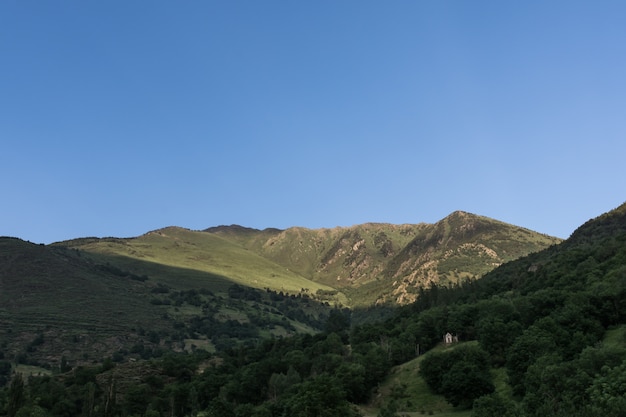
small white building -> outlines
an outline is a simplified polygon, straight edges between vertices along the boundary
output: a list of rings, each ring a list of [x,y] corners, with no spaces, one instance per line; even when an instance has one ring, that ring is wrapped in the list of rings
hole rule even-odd
[[[452,335],[452,334],[448,332],[444,335],[443,339],[445,344],[448,345],[453,343],[454,342],[458,342],[458,336],[456,335]]]

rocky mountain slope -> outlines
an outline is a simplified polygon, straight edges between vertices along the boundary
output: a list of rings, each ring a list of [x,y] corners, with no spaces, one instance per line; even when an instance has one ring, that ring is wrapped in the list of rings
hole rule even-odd
[[[204,231],[240,245],[315,282],[323,283],[350,293],[354,302],[362,304],[390,301],[402,304],[414,301],[419,288],[436,285],[450,285],[466,279],[475,279],[503,263],[543,249],[560,241],[555,238],[485,217],[458,211],[434,224],[408,224],[400,225],[373,223],[329,229],[312,229],[300,228],[255,230],[234,225],[210,228]]]

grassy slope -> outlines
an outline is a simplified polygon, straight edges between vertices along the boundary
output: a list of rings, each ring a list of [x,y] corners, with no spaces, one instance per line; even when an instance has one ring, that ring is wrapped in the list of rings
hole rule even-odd
[[[419,374],[419,365],[428,353],[395,367],[394,367],[380,387],[370,404],[363,408],[366,417],[376,416],[380,408],[396,397],[400,415],[406,414],[410,416],[427,415],[434,415],[442,417],[447,416],[465,417],[471,415],[471,410],[458,410],[448,403],[443,396],[432,393],[423,379]],[[441,345],[433,350],[453,349],[459,345],[448,346]]]
[[[626,347],[626,325],[621,325],[607,331],[603,340],[603,344],[607,347],[622,348]]]
[[[412,301],[419,286],[428,286],[432,283],[449,284],[468,278],[477,278],[500,264],[558,243],[559,239],[484,217],[462,212],[456,212],[434,224],[397,225],[373,223],[329,229],[290,228],[283,231],[272,229],[262,231],[235,226],[224,226],[206,230],[211,234],[215,234],[240,245],[308,278],[341,289],[350,297],[352,305],[370,305],[376,301],[389,300],[404,303]]]
[[[380,408],[396,397],[400,414],[409,416],[428,415],[432,412],[436,416],[445,417],[449,416],[464,417],[471,415],[471,410],[458,410],[448,403],[443,396],[432,393],[419,373],[420,362],[429,354],[427,353],[393,368],[388,376],[379,388],[378,395],[374,397],[370,404],[363,408],[366,417],[372,417],[376,416]],[[491,371],[497,393],[511,399],[511,394],[505,368],[493,368]],[[462,343],[449,346],[440,345],[431,351],[454,349]],[[465,343],[478,343],[474,341]]]
[[[255,238],[245,245],[252,250],[282,265],[288,266],[310,279],[330,285],[343,287],[362,284],[374,278],[388,259],[402,249],[425,225],[398,225],[375,223],[368,223],[349,227],[338,227],[330,229],[309,229],[297,227],[288,229],[275,234],[265,241]]]
[[[201,302],[221,309],[214,316],[220,321],[235,320],[245,324],[253,317],[263,317],[267,324],[257,326],[262,336],[281,336],[293,331],[311,333],[317,331],[290,313],[281,311],[281,302],[270,301],[270,295],[262,291],[259,301],[232,299],[226,294],[233,281],[217,274],[201,270],[197,264],[204,249],[196,249],[203,241],[176,239],[174,244],[185,247],[183,253],[191,259],[180,258],[181,252],[171,251],[171,237],[186,236],[183,231],[168,238],[156,235],[138,241],[117,239],[85,239],[74,242],[74,246],[84,248],[95,247],[100,253],[76,250],[58,245],[49,246],[37,245],[12,238],[0,238],[0,345],[7,357],[13,359],[27,351],[28,359],[50,364],[58,363],[62,354],[72,360],[97,360],[123,348],[128,349],[136,343],[146,343],[149,331],[159,332],[162,341],[175,349],[178,344],[167,341],[179,332],[174,326],[207,315],[199,305],[174,304],[175,298],[191,289],[208,289],[212,292],[200,292]],[[300,308],[306,315],[322,320],[328,309],[318,303],[292,299],[293,309]],[[277,288],[298,292],[305,280],[276,272]],[[276,270],[269,261],[261,259],[259,263],[250,263],[263,273]],[[206,336],[188,342],[197,346],[210,348]],[[30,346],[40,336],[44,341],[36,346]],[[134,257],[119,255],[115,252],[132,253]],[[166,293],[153,291],[170,287]],[[184,268],[166,264],[188,265]],[[324,287],[315,284],[312,289]],[[295,281],[298,286],[288,284]]]
[[[170,227],[149,233],[134,239],[83,239],[60,243],[93,254],[101,259],[137,272],[145,271],[147,261],[155,266],[148,270],[148,275],[175,288],[191,288],[204,287],[216,291],[223,291],[229,286],[235,283],[261,289],[267,288],[292,293],[299,293],[304,287],[314,294],[318,290],[333,290],[325,285],[313,282],[290,270],[258,255],[233,242],[210,233],[194,232],[183,228]],[[168,266],[187,271],[183,276],[171,274]],[[339,294],[338,302],[347,303],[346,298]]]
[[[309,229],[296,227],[285,230],[272,229],[258,230],[236,226],[221,226],[200,232],[174,227],[164,228],[133,239],[80,239],[59,243],[91,253],[102,263],[109,263],[181,289],[203,287],[222,292],[232,283],[293,293],[306,289],[313,295],[319,290],[340,290],[333,300],[344,305],[370,305],[376,301],[393,300],[402,303],[412,301],[419,286],[427,286],[434,282],[450,283],[465,278],[479,276],[501,263],[543,248],[559,240],[490,219],[457,211],[436,224],[396,225],[372,223],[343,228],[325,229]],[[172,274],[171,267],[183,270],[184,274]]]

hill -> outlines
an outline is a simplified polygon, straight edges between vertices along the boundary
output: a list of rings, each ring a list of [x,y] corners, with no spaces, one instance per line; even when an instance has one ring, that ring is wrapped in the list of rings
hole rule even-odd
[[[86,362],[114,355],[118,358],[149,356],[163,349],[179,350],[201,346],[211,351],[227,348],[237,343],[300,332],[313,333],[324,328],[326,318],[333,307],[366,306],[391,300],[405,304],[431,284],[445,285],[476,277],[506,260],[554,243],[556,239],[483,217],[461,212],[456,212],[436,224],[394,225],[373,223],[344,228],[311,230],[302,228],[256,230],[239,226],[223,226],[199,232],[173,226],[156,230],[135,238],[81,238],[46,246],[33,244],[12,238],[2,238],[0,248],[0,320],[4,330],[2,337],[5,352],[22,364],[59,364],[62,356],[75,362]]]
[[[138,328],[153,328],[158,332],[164,327],[159,319],[162,313],[149,303],[148,291],[141,281],[141,277],[117,273],[103,265],[95,265],[82,258],[79,252],[65,249],[33,244],[12,238],[0,238],[0,320],[3,351],[12,358],[39,351],[39,361],[58,362],[61,353],[69,346],[81,351],[88,345],[94,356],[98,358]]]
[[[69,415],[184,415],[225,416],[334,415],[359,416],[362,409],[368,415],[392,416],[399,414],[465,415],[506,417],[573,416],[622,416],[626,410],[626,302],[626,204],[582,225],[567,241],[500,265],[477,280],[465,280],[458,285],[422,287],[415,302],[396,308],[390,319],[350,326],[348,311],[331,309],[322,331],[293,333],[291,337],[268,337],[213,352],[195,348],[176,354],[171,350],[146,359],[134,356],[135,361],[106,362],[89,367],[78,366],[70,372],[30,379],[28,385],[20,387],[19,378],[14,376],[10,388],[0,391],[0,411],[12,416],[19,410],[58,417]],[[185,315],[200,301],[202,310],[220,302],[220,297],[194,299],[193,294],[167,287],[174,297],[156,293],[161,299],[180,300],[179,313]],[[256,299],[256,291],[239,285],[229,286],[220,310],[239,300]],[[200,323],[212,316],[195,312],[197,320],[177,321],[177,328],[187,336],[200,336]],[[247,240],[264,232],[247,229],[245,238],[236,230],[237,246],[245,249]],[[446,242],[445,222],[438,232],[418,242]],[[95,262],[104,253],[80,251],[80,259]],[[76,251],[65,248],[43,248],[63,251],[68,256]],[[32,340],[36,350],[48,341]],[[6,361],[0,360],[0,372],[7,372]],[[454,336],[451,343],[441,337],[448,332]],[[278,236],[283,231],[269,230],[264,233]],[[160,306],[173,314],[172,306]],[[25,398],[37,398],[37,402],[28,402]],[[228,227],[219,232],[233,232]]]
[[[158,281],[179,289],[185,289],[205,287],[221,293],[234,283],[254,288],[275,290],[295,294],[305,291],[314,295],[318,290],[329,292],[333,291],[332,287],[314,282],[239,245],[215,235],[193,231],[178,227],[168,227],[146,233],[136,238],[124,239],[109,238],[103,239],[79,239],[58,243],[54,245],[77,249],[96,259],[121,266],[125,269],[148,274]],[[187,270],[190,274],[169,274],[169,267]],[[345,301],[345,297],[338,293],[337,301]],[[148,265],[150,271],[144,271]]]
[[[438,288],[424,292],[416,302],[398,310],[395,316],[383,323],[363,325],[353,335],[352,341],[384,341],[395,364],[399,365],[414,359],[416,350],[425,353],[441,343],[443,334],[450,332],[463,341],[475,340],[491,363],[493,375],[499,378],[500,391],[474,403],[474,415],[526,416],[560,415],[579,416],[604,415],[621,416],[626,410],[624,386],[617,382],[626,379],[626,340],[623,335],[626,322],[626,208],[625,204],[584,224],[562,243],[502,265],[478,280],[455,288]],[[439,382],[449,379],[447,383],[430,389],[444,393],[458,382],[459,392],[471,392],[471,387],[462,387],[463,375],[473,375],[471,364],[455,363],[452,357],[434,355],[438,358],[432,366]]]
[[[558,243],[558,239],[485,217],[458,211],[434,224],[399,225],[371,223],[342,228],[326,229],[312,229],[300,228],[256,230],[237,226],[223,226],[206,229],[208,233],[222,237],[289,269],[312,281],[326,284],[348,293],[353,305],[366,305],[389,302],[404,304],[414,301],[420,288],[428,287],[434,283],[438,285],[452,285],[468,279],[476,279],[501,264]]]
[[[107,253],[92,253],[59,245],[37,245],[14,238],[0,238],[0,354],[17,364],[59,367],[62,361],[73,364],[98,362],[108,357],[119,361],[157,356],[166,351],[179,351],[200,347],[210,351],[226,349],[241,343],[254,343],[263,338],[299,333],[315,333],[322,330],[332,306],[315,300],[295,286],[307,281],[299,277],[286,283],[288,290],[298,289],[298,296],[288,296],[279,291],[263,290],[238,285],[237,281],[193,267],[199,255],[190,248],[187,252],[188,260],[172,257],[171,266],[153,262],[154,253],[166,254],[170,244],[193,247],[193,243],[182,239],[186,232],[168,228],[169,236],[163,231],[150,234],[137,242],[114,238],[77,240],[72,243],[83,248],[92,245],[107,249]],[[276,270],[275,279],[291,278],[287,273]],[[135,257],[117,255],[122,249],[133,253]],[[262,259],[256,264],[262,269],[268,262]],[[312,288],[326,288],[313,283]],[[227,251],[229,245],[222,245],[222,250]],[[177,236],[174,244],[171,236]]]

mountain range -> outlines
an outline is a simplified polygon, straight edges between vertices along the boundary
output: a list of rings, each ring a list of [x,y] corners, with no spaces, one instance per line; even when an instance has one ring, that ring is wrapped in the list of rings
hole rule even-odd
[[[523,416],[566,415],[579,417],[624,415],[626,366],[626,307],[625,300],[626,208],[625,204],[581,225],[564,241],[477,215],[456,212],[434,224],[400,225],[368,224],[342,228],[312,230],[301,228],[256,230],[239,226],[221,226],[198,231],[169,226],[132,239],[85,238],[39,246],[16,238],[0,238],[0,387],[0,410],[11,416],[20,410],[58,417],[69,415],[194,415],[201,410],[207,417],[230,415],[296,415],[302,409],[315,410],[312,415],[395,415],[399,412],[460,416],[481,415]],[[27,388],[20,388],[20,375],[51,375],[29,379]],[[445,333],[454,335],[452,343],[441,341]],[[356,323],[355,316],[370,318]]]
[[[335,290],[338,294],[338,301],[351,306],[390,302],[404,304],[414,301],[418,288],[433,285],[450,285],[464,280],[477,278],[500,264],[560,242],[559,239],[474,214],[458,211],[434,224],[406,224],[402,225],[370,223],[348,227],[313,229],[294,227],[283,230],[275,229],[257,230],[236,225],[212,227],[202,231],[193,231],[176,227],[160,229],[132,239],[81,239],[55,244],[102,256],[115,256],[116,261],[106,260],[138,273],[145,273],[145,265],[137,266],[132,261],[144,261],[217,275],[229,281],[261,289],[268,288],[291,293],[307,289],[312,292]]]
[[[198,316],[225,323],[255,326],[261,329],[249,337],[279,335],[293,331],[318,332],[330,308],[361,308],[376,305],[406,304],[415,300],[419,291],[434,285],[448,286],[475,279],[503,263],[559,243],[559,239],[478,215],[457,211],[433,225],[424,223],[398,225],[377,223],[322,229],[291,228],[258,230],[235,225],[214,227],[199,232],[177,227],[167,227],[133,238],[82,238],[46,245],[37,245],[14,238],[0,238],[0,322],[5,349],[15,356],[26,352],[33,362],[60,361],[59,349],[76,361],[87,350],[93,359],[149,340],[146,329],[160,335],[151,345],[183,350],[185,342],[212,349],[242,338],[238,330],[204,330],[195,336],[180,336]],[[280,304],[280,297],[296,297],[299,305],[290,309]],[[245,297],[234,296],[233,286],[248,291]],[[32,342],[43,337],[50,341],[41,347],[32,346]]]
[[[401,225],[370,223],[350,227],[327,229],[290,228],[285,230],[267,229],[262,231],[234,226],[219,226],[204,231],[223,237],[312,281],[334,287],[349,294],[353,304],[364,305],[391,301],[400,305],[415,301],[417,289],[436,285],[449,285],[477,278],[501,264],[560,242],[559,239],[484,217],[460,211],[456,211],[434,224],[405,224]]]

